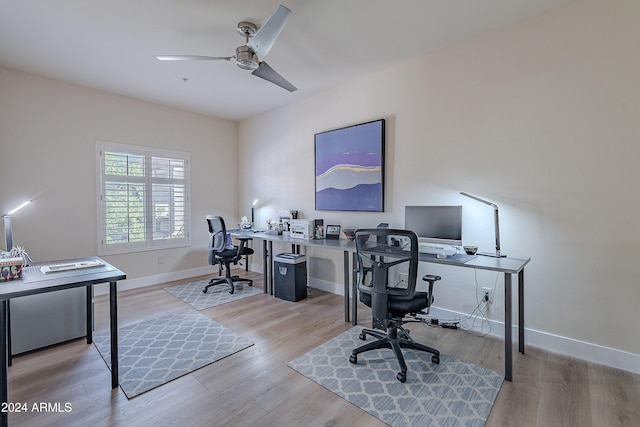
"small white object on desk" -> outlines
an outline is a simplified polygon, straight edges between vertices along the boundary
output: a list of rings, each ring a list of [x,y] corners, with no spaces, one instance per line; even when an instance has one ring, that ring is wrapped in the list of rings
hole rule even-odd
[[[67,271],[80,269],[105,266],[103,262],[95,260],[93,261],[88,261],[69,263],[60,264],[56,264],[40,267],[43,274],[53,273]]]
[[[447,256],[452,256],[456,254],[456,250],[453,246],[431,243],[427,243],[419,242],[419,252],[422,253],[431,254],[435,255],[439,258],[437,255],[444,255],[443,259]]]

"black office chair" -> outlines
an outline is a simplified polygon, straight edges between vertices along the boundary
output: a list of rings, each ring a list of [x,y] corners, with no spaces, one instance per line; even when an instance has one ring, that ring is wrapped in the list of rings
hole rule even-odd
[[[215,285],[226,283],[229,285],[229,293],[234,294],[234,282],[246,282],[252,287],[252,280],[231,275],[231,264],[237,265],[243,256],[250,255],[254,253],[253,249],[245,246],[246,242],[249,238],[238,238],[240,244],[236,246],[232,244],[229,240],[223,218],[219,216],[208,215],[206,218],[208,225],[210,236],[208,259],[210,265],[220,265],[219,276],[221,275],[221,270],[225,269],[225,277],[212,278],[202,291],[203,293],[207,293],[208,289]]]
[[[418,238],[413,231],[375,228],[356,230],[355,236],[358,265],[358,285],[360,301],[372,309],[372,327],[379,330],[363,329],[359,337],[364,341],[369,334],[378,340],[363,345],[352,351],[349,361],[356,365],[358,354],[374,349],[389,348],[393,350],[400,366],[400,371],[396,377],[400,382],[406,382],[407,367],[401,348],[408,348],[432,353],[431,361],[439,365],[440,359],[438,350],[419,343],[413,340],[403,325],[408,314],[426,313],[434,300],[432,295],[434,282],[441,280],[440,276],[426,275],[422,279],[430,284],[428,292],[415,292],[418,264]]]

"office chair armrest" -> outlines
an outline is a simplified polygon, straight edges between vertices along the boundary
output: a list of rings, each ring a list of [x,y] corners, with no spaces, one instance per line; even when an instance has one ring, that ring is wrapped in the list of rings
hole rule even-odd
[[[239,246],[238,244],[237,249],[236,258],[239,259],[243,256],[244,248],[247,241],[252,239],[248,237],[237,237],[236,238],[239,242]]]
[[[428,290],[428,298],[427,300],[428,304],[427,309],[427,313],[428,315],[428,310],[430,307],[433,301],[433,287],[435,282],[441,280],[441,276],[428,274],[424,276],[423,276],[422,280],[427,282],[429,283]]]

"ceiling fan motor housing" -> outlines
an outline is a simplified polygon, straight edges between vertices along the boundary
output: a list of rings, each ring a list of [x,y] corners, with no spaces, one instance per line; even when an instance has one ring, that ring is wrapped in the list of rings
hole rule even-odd
[[[236,50],[236,64],[241,68],[247,70],[253,70],[257,69],[259,65],[259,61],[258,57],[250,47],[245,45],[239,46]]]

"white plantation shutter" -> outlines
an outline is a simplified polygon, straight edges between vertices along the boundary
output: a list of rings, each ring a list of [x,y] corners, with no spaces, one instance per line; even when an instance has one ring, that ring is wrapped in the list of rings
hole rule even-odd
[[[189,154],[184,152],[170,151],[102,142],[97,142],[97,154],[100,170],[98,222],[99,254],[119,253],[167,247],[184,246],[190,244],[189,214]]]
[[[185,229],[186,195],[185,177],[186,161],[182,159],[151,156],[152,186],[152,203],[151,216],[153,223],[153,241],[168,240],[184,237]]]

